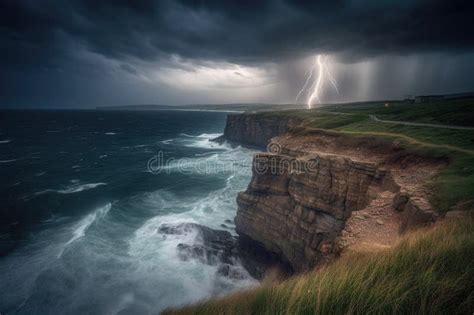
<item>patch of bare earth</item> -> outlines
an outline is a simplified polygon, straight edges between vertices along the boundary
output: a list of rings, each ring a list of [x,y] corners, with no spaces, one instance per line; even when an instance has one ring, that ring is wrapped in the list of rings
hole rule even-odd
[[[353,212],[350,218],[347,220],[338,242],[343,254],[349,251],[357,251],[361,252],[374,251],[391,247],[398,242],[400,235],[400,213],[394,210],[392,204],[394,193],[387,191],[378,194],[377,198],[373,200],[365,209]]]

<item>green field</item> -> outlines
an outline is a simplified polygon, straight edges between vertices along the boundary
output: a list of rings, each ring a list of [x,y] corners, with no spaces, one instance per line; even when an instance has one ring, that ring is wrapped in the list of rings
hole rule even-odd
[[[428,123],[468,126],[474,126],[474,98],[434,102],[432,103],[419,103],[397,102],[392,101],[382,102],[361,103],[356,105],[335,105],[329,106],[323,109],[325,111],[341,111],[349,113],[368,114],[373,114],[382,119],[391,120],[408,121]]]

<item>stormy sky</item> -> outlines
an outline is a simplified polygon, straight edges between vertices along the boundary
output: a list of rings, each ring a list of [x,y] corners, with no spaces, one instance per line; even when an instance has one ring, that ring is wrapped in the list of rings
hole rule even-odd
[[[324,54],[339,88],[339,94],[327,89],[322,94],[323,102],[340,102],[400,98],[409,95],[474,91],[474,5],[472,1],[402,0],[297,1],[293,0],[268,1],[232,0],[190,1],[98,0],[1,0],[0,5],[0,107],[88,107],[133,104],[186,104],[255,102],[292,103],[317,55]]]

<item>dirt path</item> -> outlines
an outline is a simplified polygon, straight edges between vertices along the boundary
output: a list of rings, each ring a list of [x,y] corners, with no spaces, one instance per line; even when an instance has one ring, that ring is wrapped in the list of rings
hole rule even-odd
[[[423,123],[404,121],[390,120],[386,120],[380,119],[376,116],[372,114],[368,114],[369,118],[374,121],[377,122],[389,124],[398,124],[410,126],[426,127],[446,129],[467,130],[474,130],[474,127],[462,126],[453,125],[437,124]],[[337,112],[333,112],[327,111],[329,112],[323,112],[325,113],[339,115],[356,115],[352,113]]]
[[[378,118],[374,115],[369,115],[370,118],[374,121],[382,123],[393,124],[398,124],[412,126],[426,127],[437,128],[447,129],[468,130],[474,130],[474,127],[459,126],[451,125],[436,124],[424,123],[420,123],[403,121],[383,120]]]

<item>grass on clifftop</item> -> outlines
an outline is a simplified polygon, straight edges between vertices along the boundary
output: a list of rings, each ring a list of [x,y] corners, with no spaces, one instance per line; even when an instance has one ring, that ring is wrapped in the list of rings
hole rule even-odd
[[[397,141],[414,152],[436,156],[448,157],[451,161],[449,167],[438,174],[428,184],[433,192],[431,199],[433,205],[442,213],[454,208],[461,209],[470,209],[474,207],[474,130],[465,130],[383,123],[372,120],[369,115],[376,115],[379,119],[442,124],[449,124],[463,126],[472,126],[474,122],[474,99],[464,99],[430,103],[387,102],[375,102],[335,105],[309,110],[293,110],[263,113],[259,115],[272,115],[296,117],[302,119],[306,127],[332,130],[352,136],[361,135],[387,139],[391,141]]]
[[[168,314],[471,314],[474,310],[474,230],[472,226],[473,220],[471,218],[462,221],[450,222],[446,221],[431,229],[417,231],[407,235],[401,243],[393,248],[383,252],[368,254],[348,254],[326,267],[290,279],[278,284],[263,284],[258,287],[220,299],[213,300],[179,310],[164,312]]]
[[[474,98],[468,98],[466,99],[456,99],[433,102],[417,103],[411,103],[395,101],[381,102],[361,103],[353,105],[335,105],[326,107],[324,110],[331,111],[342,111],[347,113],[370,114],[376,115],[381,119],[390,120],[407,121],[436,124],[456,125],[463,126],[474,126]],[[388,104],[387,108],[384,104]]]

